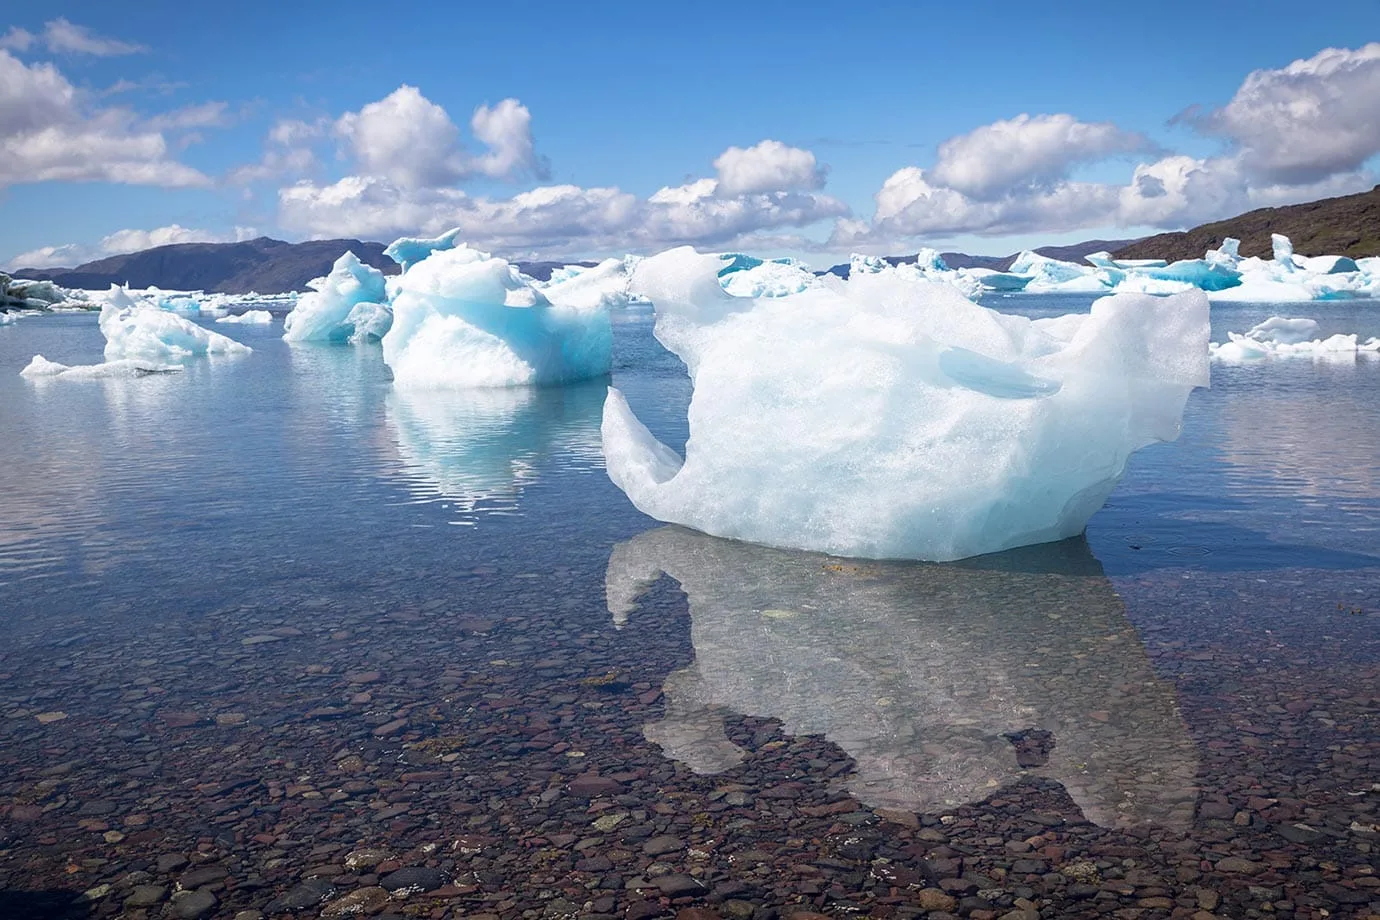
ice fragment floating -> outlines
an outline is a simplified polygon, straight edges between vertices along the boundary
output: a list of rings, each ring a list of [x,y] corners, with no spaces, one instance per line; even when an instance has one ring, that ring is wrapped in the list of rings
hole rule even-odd
[[[384,358],[393,372],[395,386],[403,388],[455,388],[558,384],[600,376],[609,371],[613,335],[601,286],[578,286],[567,300],[555,285],[544,292],[507,262],[461,245],[432,251],[405,271],[397,283],[397,296],[392,300],[393,326],[382,340]]]
[[[950,287],[881,270],[778,298],[738,298],[724,292],[718,282],[719,259],[681,248],[641,262],[632,285],[656,305],[656,337],[685,362],[694,385],[684,459],[654,439],[615,388],[606,400],[602,430],[608,474],[638,508],[653,517],[724,537],[851,556],[948,560],[1077,535],[1114,487],[1134,449],[1175,438],[1189,391],[1208,382],[1208,301],[1198,290],[1169,297],[1123,294],[1097,300],[1090,313],[1036,321],[983,308]]]
[[[284,339],[291,342],[342,342],[367,340],[371,334],[377,340],[387,329],[386,285],[383,273],[363,263],[351,252],[346,252],[335,262],[330,274],[316,283],[315,289],[303,295],[284,321]]]

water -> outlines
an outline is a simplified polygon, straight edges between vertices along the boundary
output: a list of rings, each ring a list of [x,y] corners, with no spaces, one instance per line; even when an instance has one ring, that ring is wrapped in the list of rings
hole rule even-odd
[[[623,880],[667,868],[746,886],[748,901],[799,904],[841,885],[830,906],[873,911],[876,892],[834,865],[776,891],[731,854],[767,850],[780,866],[850,859],[829,811],[802,819],[781,787],[805,803],[853,802],[858,832],[878,833],[873,809],[902,809],[949,833],[971,872],[1016,876],[1004,839],[1019,830],[1064,835],[1046,870],[1106,844],[1098,828],[1164,842],[1140,857],[1160,878],[1118,896],[1135,908],[1151,888],[1189,899],[1193,884],[1219,888],[1231,910],[1364,910],[1380,812],[1380,638],[1380,359],[1213,365],[1213,387],[1190,398],[1181,440],[1142,451],[1084,539],[946,566],[878,564],[750,547],[658,525],[634,510],[602,471],[598,431],[605,381],[545,391],[408,395],[393,391],[377,348],[287,347],[279,325],[233,327],[253,356],[192,362],[184,374],[93,381],[23,380],[17,373],[35,352],[68,365],[99,361],[102,342],[93,315],[55,315],[0,329],[0,820],[0,890],[117,888],[94,900],[96,915],[118,913],[121,881],[171,852],[228,868],[230,882],[212,882],[224,906],[262,908],[313,866],[368,843],[436,862],[466,890],[435,908],[516,916],[566,898],[586,913],[622,913],[637,888],[589,886],[580,860],[605,851]],[[665,444],[683,445],[689,387],[682,366],[651,339],[648,314],[619,316],[612,381]],[[621,777],[623,828],[602,832],[562,783],[591,770]],[[1380,309],[1344,303],[1299,306],[1322,330],[1380,336]],[[1214,341],[1286,309],[1233,305],[1213,308]],[[1017,895],[1068,906],[1066,883],[1031,879],[990,897],[1005,911]],[[664,832],[705,841],[706,855],[643,856],[639,840]],[[1010,296],[994,303],[1037,316],[1086,308],[1089,299]],[[1251,884],[1211,865],[1230,855],[1270,867]],[[414,849],[482,837],[476,857]],[[1069,820],[1061,832],[1028,821],[1053,812]],[[1311,828],[1304,844],[1278,835],[1293,822]],[[724,788],[758,803],[728,808]]]

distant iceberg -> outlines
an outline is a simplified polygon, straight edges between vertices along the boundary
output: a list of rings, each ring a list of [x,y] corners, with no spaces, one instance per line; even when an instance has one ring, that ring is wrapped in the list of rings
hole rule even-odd
[[[272,314],[266,310],[250,310],[241,314],[218,317],[215,322],[219,324],[238,324],[261,325],[271,324],[273,319]]]
[[[385,304],[387,297],[385,279],[382,272],[361,262],[353,253],[348,251],[336,260],[329,275],[314,282],[314,289],[300,297],[284,321],[284,340],[291,342],[357,342],[381,338],[391,323],[391,311]]]
[[[1100,299],[1089,314],[1034,320],[982,308],[947,284],[915,282],[890,271],[860,272],[849,279],[778,298],[732,298],[719,286],[719,259],[679,248],[639,264],[632,285],[657,307],[655,337],[685,362],[694,385],[685,459],[657,441],[633,414],[619,390],[610,389],[601,430],[609,475],[639,509],[655,518],[725,537],[851,556],[948,560],[1076,535],[1115,487],[1133,450],[1176,437],[1189,391],[1208,384],[1208,301],[1197,290],[1167,298],[1125,294]]]
[[[393,325],[382,340],[383,354],[398,387],[425,388],[456,388],[559,384],[601,376],[609,372],[612,347],[612,330],[601,287],[577,288],[564,298],[558,284],[543,290],[506,261],[461,245],[432,251],[407,269],[397,282],[397,292],[392,301]]]
[[[248,354],[252,349],[221,334],[206,329],[179,315],[134,299],[117,287],[112,287],[109,299],[101,311],[98,325],[106,339],[104,353],[107,360],[133,359],[158,363],[177,362],[194,356]]]
[[[1203,259],[1188,259],[1169,263],[1161,259],[1115,259],[1107,252],[1094,252],[1085,257],[1086,265],[1058,260],[1030,251],[1019,253],[1006,273],[975,269],[952,272],[928,259],[929,250],[921,250],[920,262],[929,265],[927,276],[952,282],[964,277],[980,285],[980,291],[1025,291],[1031,293],[1140,293],[1167,295],[1195,289],[1206,291],[1212,301],[1278,303],[1380,297],[1380,259],[1357,259],[1332,255],[1309,257],[1296,255],[1289,238],[1276,234],[1272,237],[1272,259],[1241,258],[1238,239],[1225,238],[1219,248],[1207,250]],[[855,271],[860,259],[881,262],[867,257],[854,256]]]
[[[41,355],[35,355],[27,366],[19,372],[21,376],[31,379],[58,378],[69,379],[95,379],[144,376],[151,374],[175,372],[182,370],[182,366],[161,364],[140,359],[127,358],[103,362],[98,364],[70,366],[47,360]]]
[[[1246,362],[1275,357],[1353,357],[1359,354],[1380,354],[1380,338],[1372,337],[1362,344],[1357,334],[1335,334],[1326,338],[1318,338],[1319,324],[1313,319],[1273,316],[1243,333],[1229,332],[1227,343],[1211,343],[1210,348],[1211,355],[1218,360],[1230,362]]]
[[[529,282],[554,304],[564,307],[590,311],[626,306],[630,299],[628,288],[632,268],[640,260],[634,256],[626,256],[620,259],[610,257],[591,268],[580,266],[568,266],[554,270],[547,282]]]

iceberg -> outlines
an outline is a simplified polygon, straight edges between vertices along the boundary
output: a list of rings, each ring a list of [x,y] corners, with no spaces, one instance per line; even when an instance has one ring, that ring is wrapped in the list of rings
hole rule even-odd
[[[16,279],[7,274],[0,272],[0,316],[13,309],[24,310],[47,310],[68,300],[67,294],[51,281]],[[0,324],[4,324],[6,320],[0,319]]]
[[[375,329],[384,324],[375,310],[354,314],[355,308],[364,303],[387,312],[384,302],[388,297],[383,273],[363,263],[351,252],[347,251],[336,260],[329,275],[316,281],[314,289],[300,297],[284,321],[284,340],[291,342],[335,342],[360,341],[356,321],[364,318],[366,327]]]
[[[436,238],[398,238],[384,250],[384,254],[401,266],[404,272],[416,264],[422,261],[434,252],[455,248],[461,228],[455,228]]]
[[[606,599],[616,627],[635,630],[638,601],[664,573],[679,583],[688,603],[694,659],[665,678],[663,714],[643,727],[645,737],[700,775],[727,772],[752,756],[729,740],[724,721],[732,713],[779,720],[786,735],[822,735],[851,758],[854,768],[837,775],[832,784],[868,807],[935,813],[982,800],[1021,778],[1040,777],[1061,783],[1088,820],[1105,827],[1164,826],[1186,829],[1193,819],[1200,756],[1178,706],[1173,681],[1158,675],[1116,591],[1081,538],[955,564],[855,563],[829,556],[739,544],[674,527],[661,527],[614,546],[606,571]]]
[[[352,344],[361,344],[380,341],[391,327],[393,318],[391,307],[386,305],[372,302],[361,302],[354,305],[346,316],[344,324],[352,330],[347,340]]]
[[[68,379],[95,379],[145,376],[151,374],[176,372],[182,370],[182,366],[161,364],[140,359],[127,358],[108,361],[93,365],[70,366],[47,360],[41,355],[35,355],[27,366],[19,372],[21,376],[31,379],[57,378]]]
[[[628,305],[629,299],[628,286],[631,275],[631,267],[637,263],[637,257],[626,257],[622,259],[609,258],[592,268],[569,266],[553,271],[549,281],[532,283],[553,303],[560,306],[583,310],[609,309]]]
[[[633,285],[656,305],[656,338],[686,364],[694,387],[688,414],[690,436],[683,459],[650,435],[617,389],[609,389],[601,432],[609,476],[640,510],[654,518],[735,539],[850,556],[949,560],[1077,535],[1115,487],[1133,450],[1176,437],[1189,391],[1208,384],[1208,301],[1198,290],[1165,298],[1125,294],[1099,298],[1089,314],[1034,320],[982,308],[947,285],[909,281],[883,270],[779,298],[732,298],[718,285],[718,260],[682,247],[640,263]]]
[[[1024,290],[1032,279],[1026,276],[983,268],[973,268],[959,271],[976,281],[983,289],[998,292],[1016,292]]]
[[[434,251],[406,270],[397,282],[397,293],[392,302],[393,325],[382,340],[384,359],[391,369],[396,387],[455,388],[558,384],[601,376],[609,372],[613,331],[603,298],[573,297],[562,304],[560,292],[551,297],[527,280],[508,262],[462,245]]]
[[[764,297],[780,297],[797,293],[820,283],[818,278],[807,268],[791,260],[761,262],[757,265],[720,274],[720,283],[724,290],[733,296],[753,298]]]
[[[214,322],[229,324],[248,324],[261,325],[272,324],[272,314],[267,310],[250,310],[241,314],[218,317]]]
[[[1008,269],[1008,273],[1026,276],[1030,279],[1025,289],[1033,293],[1066,293],[1107,292],[1111,287],[1099,276],[1094,268],[1053,259],[1028,250],[1020,253]]]
[[[1195,289],[1206,291],[1214,302],[1282,303],[1380,297],[1380,277],[1375,276],[1378,261],[1329,255],[1313,257],[1297,256],[1289,238],[1275,233],[1272,237],[1273,259],[1241,258],[1238,239],[1224,238],[1220,248],[1207,250],[1203,259],[1187,259],[1168,263],[1160,259],[1114,259],[1109,252],[1096,252],[1085,256],[1088,266],[1052,259],[1029,250],[1018,255],[1007,274],[1015,278],[1025,278],[1024,290],[1034,293],[1096,293],[1109,291],[1168,295]],[[977,278],[986,290],[1002,290],[1006,280],[969,270],[968,274]]]
[[[104,353],[107,360],[133,359],[158,363],[176,362],[195,356],[249,354],[252,349],[223,335],[203,328],[181,316],[133,299],[116,287],[112,287],[110,299],[100,312],[99,326],[106,339]]]
[[[1318,337],[1319,324],[1313,319],[1273,316],[1243,333],[1229,332],[1227,343],[1213,343],[1209,346],[1211,355],[1218,360],[1232,362],[1255,361],[1273,357],[1343,357],[1369,353],[1380,354],[1380,338],[1372,338],[1361,344],[1357,334],[1335,334],[1324,339]]]

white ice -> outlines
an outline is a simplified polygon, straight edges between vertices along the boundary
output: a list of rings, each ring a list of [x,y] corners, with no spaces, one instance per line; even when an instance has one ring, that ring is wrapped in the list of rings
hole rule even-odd
[[[273,316],[268,310],[250,310],[241,314],[222,316],[216,319],[215,323],[264,325],[272,323]]]
[[[145,376],[149,374],[181,371],[181,366],[161,364],[140,359],[126,358],[90,365],[70,366],[47,360],[41,355],[35,355],[29,364],[20,372],[21,376],[32,379],[52,378],[73,379],[99,379],[103,378]]]
[[[720,284],[727,293],[738,297],[779,297],[793,294],[818,285],[820,281],[808,268],[793,261],[783,260],[779,261],[765,261],[756,265],[720,274]]]
[[[1272,237],[1273,258],[1241,258],[1238,239],[1226,238],[1218,249],[1209,249],[1203,259],[1190,259],[1167,263],[1161,259],[1117,260],[1104,251],[1087,255],[1085,265],[1053,259],[1031,251],[1021,252],[1005,274],[976,269],[951,273],[932,266],[926,276],[941,281],[965,275],[981,284],[982,291],[1023,290],[1033,293],[1090,293],[1127,292],[1167,295],[1193,289],[1205,290],[1213,302],[1287,303],[1380,297],[1380,258],[1356,259],[1338,255],[1298,256],[1288,238],[1277,234]],[[854,257],[856,261],[882,263],[870,257]],[[922,250],[921,263],[929,263],[928,251]]]
[[[398,238],[385,249],[384,253],[401,266],[404,272],[414,265],[424,260],[434,252],[454,248],[457,244],[460,228],[455,228],[436,238]]]
[[[1335,334],[1325,338],[1318,338],[1319,324],[1313,319],[1273,316],[1243,333],[1228,332],[1228,342],[1210,344],[1210,353],[1215,359],[1233,363],[1257,361],[1269,358],[1305,357],[1326,358],[1345,357],[1368,353],[1380,354],[1380,338],[1373,338],[1361,343],[1357,334]]]
[[[629,301],[628,286],[632,268],[639,259],[630,256],[620,259],[610,258],[591,268],[580,266],[569,266],[554,270],[548,282],[528,282],[554,304],[581,310],[593,310],[626,306]]]
[[[284,321],[284,339],[290,342],[337,342],[360,341],[356,321],[363,319],[367,327],[374,330],[385,325],[376,311],[368,311],[367,315],[356,314],[352,321],[352,313],[359,304],[368,304],[388,310],[384,303],[387,297],[384,273],[363,263],[351,252],[346,252],[336,260],[329,275],[322,279],[315,279],[313,289],[300,297]]]
[[[509,262],[463,246],[435,250],[406,270],[397,283],[398,292],[392,303],[394,324],[382,341],[384,358],[392,370],[395,386],[418,388],[456,388],[559,384],[608,374],[613,338],[608,311],[601,298],[572,297],[569,303],[557,302],[523,277]]]
[[[159,363],[180,361],[194,356],[248,354],[252,349],[221,334],[205,329],[183,317],[143,302],[133,302],[127,297],[115,295],[119,288],[112,288],[111,300],[100,311],[99,326],[106,339],[104,354],[108,361],[128,358]],[[126,305],[119,305],[123,301],[131,301]]]
[[[601,429],[609,475],[639,509],[653,517],[733,539],[854,556],[946,560],[1077,535],[1115,486],[1131,453],[1146,444],[1175,439],[1188,393],[1208,382],[1208,302],[1200,291],[1165,298],[1122,294],[1097,300],[1090,314],[1035,321],[982,308],[947,285],[916,283],[882,270],[781,298],[735,298],[720,289],[717,258],[680,248],[642,262],[633,285],[657,306],[655,336],[686,363],[694,386],[685,459],[657,441],[633,414],[621,393],[611,388]]]

